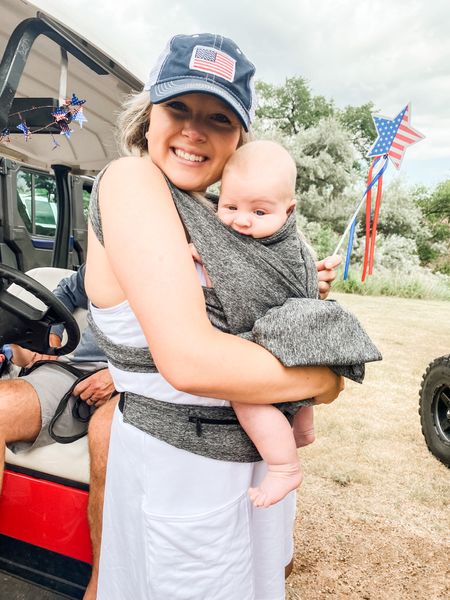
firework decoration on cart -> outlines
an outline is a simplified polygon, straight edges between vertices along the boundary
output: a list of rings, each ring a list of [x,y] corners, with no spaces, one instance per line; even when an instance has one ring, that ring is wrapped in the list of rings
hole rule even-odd
[[[28,126],[26,120],[26,114],[39,109],[46,108],[41,106],[8,115],[10,119],[16,117],[19,122],[14,128],[21,131],[24,136],[25,141],[29,141],[34,133],[44,133],[51,127],[56,125],[59,130],[59,133],[69,139],[73,132],[70,125],[74,123],[78,123],[81,129],[87,120],[84,114],[84,105],[86,100],[78,98],[74,92],[71,98],[66,99],[61,106],[54,109],[54,106],[48,106],[52,111],[49,116],[53,118],[45,126],[32,130]],[[0,142],[11,142],[11,136],[13,133],[10,126],[0,131]],[[52,132],[51,135],[54,150],[60,146]]]
[[[367,275],[371,275],[373,271],[374,254],[378,221],[381,204],[383,185],[383,176],[390,160],[396,169],[400,169],[405,151],[411,145],[426,137],[411,127],[411,107],[409,103],[395,118],[391,119],[385,117],[373,116],[378,136],[368,155],[372,159],[369,169],[366,188],[356,209],[348,223],[347,227],[336,248],[334,254],[338,253],[348,233],[348,242],[344,267],[344,280],[348,279],[348,274],[358,215],[365,202],[366,213],[365,232],[365,246],[362,275],[362,281],[365,281]],[[376,197],[373,204],[372,197]]]

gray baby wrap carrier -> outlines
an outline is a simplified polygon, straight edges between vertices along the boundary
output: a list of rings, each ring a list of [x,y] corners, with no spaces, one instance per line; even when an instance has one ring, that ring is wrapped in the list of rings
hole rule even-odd
[[[281,230],[269,237],[258,240],[240,234],[218,221],[213,209],[168,183],[176,206],[185,228],[201,257],[215,288],[203,288],[208,315],[212,324],[220,330],[244,337],[265,347],[286,366],[327,365],[337,372],[360,382],[364,376],[364,363],[382,359],[380,354],[355,317],[335,302],[319,300],[316,266],[308,247],[298,234],[293,213]],[[254,462],[261,459],[254,445],[240,426],[232,408],[172,404],[126,392],[122,396],[120,405],[125,421],[174,446],[212,458],[241,462]],[[121,369],[142,372],[158,372],[148,349],[126,347],[113,344],[90,319],[98,344],[114,365]],[[91,224],[101,242],[102,236],[97,193],[98,179],[91,195]],[[305,400],[293,403],[281,403],[276,406],[291,420]]]
[[[291,214],[284,226],[272,236],[257,240],[237,232],[220,222],[212,210],[171,186],[172,193],[179,213],[192,240],[200,255],[214,287],[205,290],[206,305],[215,325],[223,330],[255,342],[266,348],[286,366],[328,366],[338,373],[361,383],[364,377],[364,363],[382,359],[381,355],[354,315],[334,301],[319,300],[317,269],[309,248],[297,231],[295,213]]]

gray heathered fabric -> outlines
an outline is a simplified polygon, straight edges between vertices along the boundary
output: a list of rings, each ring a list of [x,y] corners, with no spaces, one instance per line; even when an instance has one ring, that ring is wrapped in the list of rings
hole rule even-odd
[[[324,301],[306,298],[293,298],[286,301],[283,306],[272,309],[265,315],[256,321],[251,334],[251,339],[266,348],[286,366],[314,366],[321,365],[328,366],[340,374],[361,383],[364,377],[364,363],[381,360],[381,355],[354,315],[334,301],[330,300]]]
[[[281,230],[272,236],[259,240],[238,233],[220,222],[211,209],[174,187],[170,186],[176,206],[209,275],[215,291],[224,311],[230,332],[234,334],[244,333],[252,330],[255,321],[274,307],[283,305],[289,297],[318,297],[318,287],[317,274],[314,261],[304,242],[298,237],[294,213],[288,220]]]
[[[274,235],[259,240],[239,234],[219,221],[211,208],[195,200],[169,183],[179,213],[200,255],[214,287],[209,296],[210,303],[214,293],[217,297],[215,318],[229,325],[229,331],[265,347],[286,366],[329,366],[336,372],[358,382],[364,381],[364,363],[382,359],[381,355],[354,315],[334,301],[323,301],[319,299],[317,271],[315,263],[307,245],[298,233],[294,213],[290,216],[284,226]],[[217,316],[221,305],[224,315],[222,319]]]
[[[194,405],[181,405],[164,402],[127,392],[123,395],[125,402],[123,412],[124,421],[173,446],[201,455],[220,460],[239,462],[256,462],[262,459],[254,445],[240,426],[232,409],[225,407],[209,407]],[[217,421],[212,423],[207,421]]]
[[[98,189],[100,181],[109,164],[108,164],[99,172],[94,181],[90,197],[89,210],[89,220],[96,237],[104,247],[104,242],[99,204]]]
[[[154,373],[158,372],[151,356],[148,348],[139,348],[113,343],[98,327],[89,311],[87,318],[88,323],[93,331],[96,341],[99,347],[105,354],[111,364],[123,371],[145,373]]]
[[[356,317],[334,301],[318,301],[307,298],[298,299],[294,298],[286,301],[282,306],[272,310],[256,321],[252,332],[254,341],[275,353],[286,366],[307,365],[316,365],[320,364],[329,366],[359,363],[377,360],[381,357],[378,351],[361,327],[355,327]]]
[[[272,236],[258,240],[239,234],[219,221],[213,210],[167,182],[184,225],[199,253],[215,289],[203,288],[209,319],[218,328],[257,342],[268,349],[287,366],[300,365],[330,365],[336,372],[361,382],[364,375],[364,362],[380,360],[381,356],[355,317],[334,302],[324,302],[318,299],[318,281],[314,260],[306,244],[298,234],[293,213],[281,230]],[[247,462],[257,460],[253,444],[238,423],[221,427],[215,424],[189,424],[190,408],[213,419],[217,407],[185,407],[181,405],[165,403],[138,395],[125,393],[124,419],[129,423],[175,446],[213,458]],[[124,370],[144,372],[144,351],[152,364],[149,349],[134,349],[113,344],[97,327],[93,328],[99,345],[113,364]],[[101,172],[91,194],[91,223],[99,241],[103,242],[97,194]],[[300,401],[293,403],[280,403],[275,405],[291,419],[298,407],[310,401]],[[232,419],[236,416],[231,408],[220,407],[221,419]],[[201,439],[207,430],[208,440]]]
[[[214,289],[204,287],[202,288],[206,306],[208,317],[213,326],[225,333],[229,333],[230,331],[228,323],[221,303]]]

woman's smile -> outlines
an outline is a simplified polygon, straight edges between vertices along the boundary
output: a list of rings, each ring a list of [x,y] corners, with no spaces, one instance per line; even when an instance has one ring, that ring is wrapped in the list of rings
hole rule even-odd
[[[183,160],[183,162],[193,163],[194,165],[198,165],[208,160],[208,157],[203,155],[198,154],[192,151],[187,150],[177,147],[172,147],[171,149],[175,156]]]

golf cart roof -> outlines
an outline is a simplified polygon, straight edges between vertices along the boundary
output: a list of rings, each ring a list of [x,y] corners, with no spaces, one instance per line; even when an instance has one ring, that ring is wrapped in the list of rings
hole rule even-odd
[[[10,142],[0,142],[0,154],[30,164],[47,169],[54,163],[69,165],[75,173],[94,174],[117,155],[114,131],[116,117],[125,96],[131,92],[142,90],[143,83],[114,60],[85,39],[24,0],[2,0],[0,32],[0,57],[7,48],[0,69],[0,132],[3,128],[1,116],[7,110],[8,127],[10,131]],[[15,104],[21,99],[54,99],[59,102],[64,98],[71,98],[73,93],[80,99],[85,99],[84,114],[87,119],[81,130],[77,122],[70,125],[73,132],[69,140],[65,135],[47,133],[34,134],[27,142],[22,132],[16,129],[20,118],[10,115],[13,111],[8,100],[8,87],[18,72],[20,77],[14,97]],[[54,109],[48,106],[40,110],[41,118],[49,124],[53,121],[51,113]],[[21,55],[32,45],[21,76],[20,69]],[[21,114],[26,123],[27,114],[31,120],[33,111]],[[61,66],[64,60],[67,55],[67,68]]]

